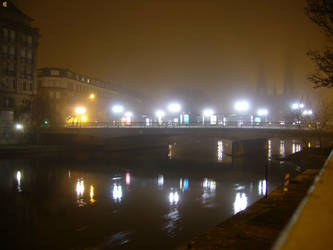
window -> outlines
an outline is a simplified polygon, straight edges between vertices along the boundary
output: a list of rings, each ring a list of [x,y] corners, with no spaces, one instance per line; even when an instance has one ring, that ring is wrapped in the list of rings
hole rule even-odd
[[[15,71],[15,64],[13,62],[9,62],[8,65],[8,70],[11,71]]]
[[[3,28],[3,36],[4,38],[8,38],[8,29],[7,28]]]
[[[2,52],[3,54],[7,54],[8,52],[8,47],[6,45],[2,45]]]
[[[54,92],[52,91],[49,92],[49,97],[52,99],[54,96]]]
[[[26,56],[26,52],[25,48],[21,48],[21,57],[25,58],[24,57]]]
[[[52,76],[59,76],[60,73],[59,70],[51,70],[50,73]]]
[[[60,99],[61,97],[61,93],[57,91],[56,94],[56,99]]]
[[[17,89],[17,86],[15,78],[12,82],[13,84],[13,88],[16,89]]]
[[[6,8],[8,5],[7,6],[7,1],[4,1],[2,4],[2,6]]]
[[[26,66],[26,73],[30,75],[31,75],[32,71],[31,73],[31,65],[29,64],[27,65]]]
[[[32,43],[32,36],[30,34],[27,39],[28,40],[28,44],[31,45]]]
[[[27,50],[27,57],[30,59],[32,59],[32,52],[29,48],[29,50]]]
[[[23,90],[26,91],[27,89],[27,85],[25,81],[23,81]]]
[[[10,46],[9,53],[10,55],[15,56],[15,47],[14,46]]]
[[[15,40],[16,34],[14,30],[10,30],[10,38],[11,40]]]
[[[21,38],[22,38],[23,43],[26,43],[27,39],[26,35],[22,34]]]
[[[33,85],[34,84],[30,83],[30,91],[33,91]]]

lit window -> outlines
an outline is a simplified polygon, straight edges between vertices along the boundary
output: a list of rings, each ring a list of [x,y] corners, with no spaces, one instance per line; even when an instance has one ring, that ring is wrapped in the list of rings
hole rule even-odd
[[[6,8],[8,5],[7,6],[7,1],[4,1],[2,4],[2,6]]]

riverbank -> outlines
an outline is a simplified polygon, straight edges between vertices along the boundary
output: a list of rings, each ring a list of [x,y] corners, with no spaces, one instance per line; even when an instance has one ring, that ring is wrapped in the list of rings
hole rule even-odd
[[[329,149],[316,149],[312,150],[307,150],[288,157],[284,160],[292,161],[300,165],[305,163],[307,168],[303,173],[292,179],[287,192],[283,191],[282,187],[270,193],[267,197],[258,201],[243,211],[233,216],[205,233],[194,238],[178,248],[179,250],[190,249],[270,249],[278,237],[280,233],[287,224],[300,203],[305,196],[324,163],[325,159],[328,157]]]

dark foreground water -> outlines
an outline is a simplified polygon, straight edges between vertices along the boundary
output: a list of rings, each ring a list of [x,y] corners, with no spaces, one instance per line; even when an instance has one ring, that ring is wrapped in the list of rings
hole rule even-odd
[[[0,161],[1,228],[1,249],[170,249],[205,231],[242,210],[278,186],[282,184],[285,173],[289,172],[293,175],[304,170],[300,167],[280,160],[279,158],[301,150],[300,142],[292,140],[271,139],[262,154],[251,158],[231,158],[231,143],[214,138],[209,139],[177,137],[170,139],[170,148],[151,150],[120,152],[106,156],[103,161],[96,161],[85,155],[77,155],[65,159],[48,158]]]

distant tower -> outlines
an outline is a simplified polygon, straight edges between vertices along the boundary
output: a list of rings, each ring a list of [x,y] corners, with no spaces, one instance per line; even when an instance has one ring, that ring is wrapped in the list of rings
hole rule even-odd
[[[258,73],[258,75],[256,87],[256,93],[257,97],[259,97],[263,98],[267,97],[267,81],[265,73],[262,67],[260,67]]]
[[[284,74],[283,87],[283,95],[284,97],[289,99],[294,97],[295,93],[294,86],[294,82],[292,65],[291,61],[290,56],[288,56],[286,64],[285,64],[286,66]]]

